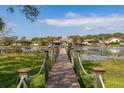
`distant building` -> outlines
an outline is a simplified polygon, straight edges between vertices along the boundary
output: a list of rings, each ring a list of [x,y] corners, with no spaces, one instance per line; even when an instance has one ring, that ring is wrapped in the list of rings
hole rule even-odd
[[[92,45],[94,43],[98,43],[98,41],[94,39],[86,39],[81,43],[88,45]]]
[[[122,42],[121,41],[120,46],[124,46],[124,42]]]
[[[29,40],[17,40],[16,43],[12,44],[15,45],[25,45],[23,46],[27,45],[30,45],[32,42]]]
[[[57,41],[53,41],[52,44],[53,46],[57,46],[61,45],[62,42],[59,40],[55,40]]]
[[[59,40],[62,42],[71,43],[72,41],[72,39],[67,37],[64,37]]]
[[[124,46],[124,40],[121,40],[120,45],[120,46]]]
[[[121,39],[119,38],[111,37],[113,38],[110,38],[106,41],[104,42],[108,44],[111,43],[120,43]]]
[[[34,43],[31,45],[35,46],[39,46],[41,44],[37,43]]]

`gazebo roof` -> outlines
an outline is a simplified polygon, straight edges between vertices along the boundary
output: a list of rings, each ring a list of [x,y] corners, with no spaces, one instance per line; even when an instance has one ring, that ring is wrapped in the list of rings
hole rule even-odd
[[[59,40],[54,41],[52,42],[53,44],[60,43],[62,42]]]

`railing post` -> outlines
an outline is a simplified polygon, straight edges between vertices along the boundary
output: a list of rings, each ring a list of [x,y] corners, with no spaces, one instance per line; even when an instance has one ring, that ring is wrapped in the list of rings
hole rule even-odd
[[[55,48],[53,46],[52,50],[53,54],[53,60],[54,62],[56,58],[55,55]]]
[[[70,47],[68,45],[68,50],[67,53],[70,61]]]
[[[53,52],[50,46],[48,46],[48,50],[51,52],[49,52],[50,58],[52,61],[53,59]]]
[[[78,58],[80,54],[80,50],[76,50],[77,53],[76,58],[76,62],[74,62],[75,64],[75,71],[78,77],[80,77],[80,68],[79,59]]]
[[[23,68],[18,70],[19,74],[19,76],[20,80],[23,76],[26,81],[25,83],[27,84],[24,84],[23,82],[22,87],[22,88],[26,88],[29,87],[28,84],[29,78],[29,74],[28,76],[30,69],[28,68]]]
[[[56,61],[57,54],[56,50],[56,46],[54,46],[54,58]]]
[[[74,64],[74,57],[73,52],[74,48],[72,47],[71,46],[70,55],[71,60],[70,60],[72,64],[73,66]]]
[[[45,64],[45,82],[47,82],[49,73],[48,69],[49,71],[48,66],[48,50],[45,50],[46,57]]]
[[[100,82],[99,77],[101,75],[103,80],[104,77],[103,76],[106,71],[104,68],[100,67],[96,67],[94,68],[93,69],[94,73],[95,71],[94,76],[94,87],[97,88],[103,88]]]

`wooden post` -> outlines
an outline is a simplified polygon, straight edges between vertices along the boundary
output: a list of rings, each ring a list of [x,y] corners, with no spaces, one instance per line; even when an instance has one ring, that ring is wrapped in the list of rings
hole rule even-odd
[[[53,54],[53,60],[54,62],[56,58],[55,57],[55,48],[54,47],[52,48]]]
[[[80,54],[80,50],[76,50],[77,53],[76,58],[75,66],[77,66],[75,68],[77,76],[80,77],[80,68],[79,59],[78,58]]]
[[[28,84],[29,79],[28,76],[30,69],[28,68],[23,68],[18,70],[19,74],[19,76],[20,80],[23,76],[26,81],[25,83],[27,84],[23,84],[22,87],[22,88],[26,88],[29,87]]]
[[[49,73],[48,69],[49,71],[48,66],[48,50],[45,50],[46,59],[45,62],[45,82],[47,82]]]
[[[53,62],[54,60],[54,55],[52,47],[51,49],[51,58]]]
[[[54,46],[54,51],[55,61],[57,56],[56,50],[56,46]]]
[[[68,55],[71,62],[71,55],[72,47],[70,46],[68,46]]]
[[[102,88],[102,87],[99,80],[99,75],[101,75],[103,79],[103,76],[106,71],[104,68],[100,67],[96,67],[94,68],[93,69],[94,73],[95,71],[94,83],[94,87],[97,88]]]
[[[70,52],[71,56],[70,54],[71,60],[70,60],[72,64],[73,65],[74,65],[74,61],[73,50],[74,48],[72,46]]]
[[[51,52],[49,52],[50,54],[50,59],[53,60],[52,50],[50,46],[48,46],[48,50]]]
[[[73,65],[75,73],[76,71],[76,64],[77,58],[75,56],[74,60],[74,64]]]
[[[67,53],[70,61],[70,47],[68,45],[68,53]]]

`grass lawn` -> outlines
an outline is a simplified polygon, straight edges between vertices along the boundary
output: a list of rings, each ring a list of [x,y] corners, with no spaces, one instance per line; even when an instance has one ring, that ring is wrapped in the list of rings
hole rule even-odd
[[[104,76],[105,84],[106,87],[109,88],[124,88],[124,82],[123,84],[124,80],[124,60],[120,59],[122,60],[116,59],[112,59],[114,60],[99,61],[93,62],[83,61],[82,64],[83,64],[85,69],[88,73],[92,73],[92,68],[95,67],[99,66],[103,67],[107,70]],[[82,76],[83,80],[84,78],[84,82],[86,86],[87,87],[93,87],[93,80],[89,77],[88,77],[82,72],[83,75]]]
[[[16,55],[15,57],[15,55],[0,57],[0,87],[3,88],[11,88],[16,87],[17,83],[18,72],[17,71],[21,68],[29,68],[31,69],[30,74],[31,75],[32,75],[36,74],[39,70],[43,60],[44,54],[40,53],[35,53],[33,54],[29,55],[31,54]],[[44,75],[43,73],[37,77],[32,79],[30,84],[32,88],[33,87],[44,87]]]

